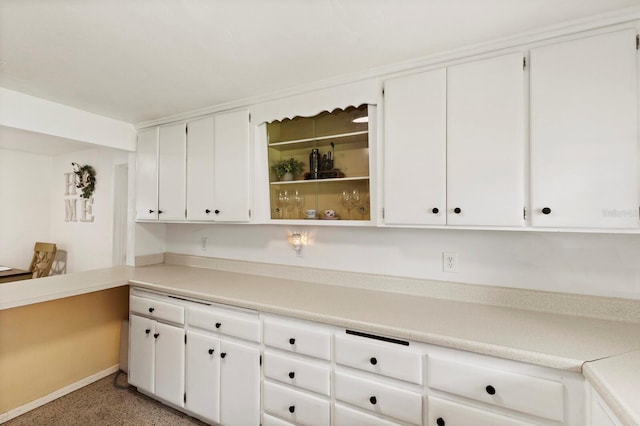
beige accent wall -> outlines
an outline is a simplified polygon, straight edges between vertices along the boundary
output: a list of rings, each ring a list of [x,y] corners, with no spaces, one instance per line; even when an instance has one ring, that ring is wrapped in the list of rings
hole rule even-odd
[[[0,413],[6,412],[119,363],[120,322],[128,317],[128,286],[0,311]]]

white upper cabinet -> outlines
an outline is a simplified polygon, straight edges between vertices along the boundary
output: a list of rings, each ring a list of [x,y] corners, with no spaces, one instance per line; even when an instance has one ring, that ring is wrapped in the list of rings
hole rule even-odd
[[[250,197],[249,142],[249,113],[247,109],[222,113],[188,122],[187,153],[187,219],[197,221],[236,222],[249,222]]]
[[[241,110],[222,113],[214,115],[214,141],[215,145],[214,178],[214,212],[216,221],[233,222],[246,222],[250,220],[249,210],[250,205],[249,130],[249,112],[246,108]]]
[[[638,111],[636,30],[623,30],[531,49],[531,219],[534,226],[558,227],[613,228],[638,227]]]
[[[164,221],[180,221],[185,220],[185,189],[186,169],[185,165],[186,145],[186,123],[179,123],[159,127],[158,175],[158,219]]]
[[[448,67],[447,76],[447,224],[454,225],[519,226],[524,226],[523,210],[525,206],[525,85],[523,63],[524,53],[518,52],[510,54]]]
[[[385,138],[384,161],[384,223],[391,224],[444,225],[446,220],[446,71],[444,68],[417,74],[385,80],[384,127]]]
[[[156,127],[139,132],[136,157],[136,220],[158,220],[157,209],[158,188],[157,184],[158,168],[157,158],[158,150],[158,128]]]

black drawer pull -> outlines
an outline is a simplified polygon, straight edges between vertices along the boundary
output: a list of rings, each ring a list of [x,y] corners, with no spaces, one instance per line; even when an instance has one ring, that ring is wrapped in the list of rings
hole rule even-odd
[[[149,209],[149,213],[154,213],[154,210]]]
[[[432,211],[433,214],[437,214],[439,213],[439,209],[437,208],[433,208]]]
[[[220,328],[222,324],[220,322],[216,322],[218,323],[215,323],[215,327],[218,329]]]
[[[288,411],[293,414],[295,411],[295,406],[291,405],[293,406],[290,406],[288,407]]]
[[[156,308],[151,307],[148,309],[149,313],[153,313],[155,309]]]
[[[546,215],[550,214],[551,213],[551,209],[549,207],[546,207],[542,208],[541,212]]]
[[[461,213],[461,209],[458,207],[457,207],[453,209],[454,213],[459,214]]]
[[[157,339],[159,337],[159,333],[155,333],[153,336],[155,336],[153,337]]]
[[[291,338],[290,337],[289,342],[290,345],[294,345],[295,343],[295,338]]]
[[[441,417],[436,420],[436,422],[437,426],[445,426],[445,420]]]
[[[207,214],[208,214],[212,211],[210,209],[206,209],[205,212]]]
[[[375,396],[371,396],[369,399],[369,402],[373,405],[377,404],[377,398]]]
[[[225,358],[226,357],[226,353],[224,352],[223,351],[220,355],[221,358]]]
[[[489,385],[485,387],[486,391],[489,395],[495,395],[496,391],[494,387],[490,385]]]
[[[376,365],[378,362],[376,358],[375,357],[371,357],[370,360],[370,364],[372,365]]]
[[[208,351],[209,355],[212,355],[214,353],[214,349],[209,349]]]
[[[295,375],[295,372],[290,372],[289,371],[288,376],[290,379],[294,379]]]
[[[217,209],[213,212],[217,215],[220,214],[220,210]]]
[[[151,330],[150,329],[146,329],[145,332],[147,334],[149,334]]]

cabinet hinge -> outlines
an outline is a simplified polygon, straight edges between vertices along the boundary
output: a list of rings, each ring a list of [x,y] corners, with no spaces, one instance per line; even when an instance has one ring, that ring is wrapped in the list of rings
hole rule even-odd
[[[523,220],[526,220],[526,207],[523,207]]]
[[[185,134],[188,134],[188,124],[185,124]]]
[[[187,344],[187,336],[185,333],[184,339],[184,343]]]
[[[383,87],[382,92],[382,96],[386,95],[385,94],[385,90]]]
[[[252,214],[251,210],[250,208],[248,211],[248,215],[250,219]]]
[[[259,365],[262,365],[262,355],[260,355],[259,360]]]
[[[250,123],[252,118],[251,114],[252,113],[249,113],[248,118],[248,119]]]
[[[636,50],[640,50],[640,34],[637,34],[636,37]]]
[[[187,398],[186,393],[185,391],[183,398],[183,399],[186,404]]]
[[[523,57],[523,70],[526,69],[526,65],[527,61],[526,62],[526,57]]]
[[[385,208],[382,208],[382,213],[381,211],[382,215],[383,220],[385,217]]]

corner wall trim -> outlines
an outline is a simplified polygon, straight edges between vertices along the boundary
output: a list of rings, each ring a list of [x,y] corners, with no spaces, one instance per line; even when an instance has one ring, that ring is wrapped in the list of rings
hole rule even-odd
[[[0,414],[0,424],[26,413],[34,409],[44,405],[54,400],[95,382],[119,370],[119,364],[116,364],[108,368],[55,391],[33,401]]]

